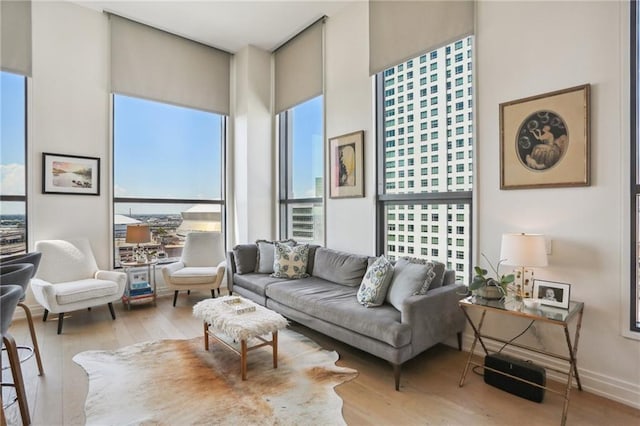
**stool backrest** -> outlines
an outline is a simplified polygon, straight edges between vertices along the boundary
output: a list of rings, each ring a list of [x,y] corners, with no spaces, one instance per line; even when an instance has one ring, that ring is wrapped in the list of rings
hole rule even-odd
[[[42,253],[36,251],[28,253],[22,255],[12,256],[9,260],[3,259],[0,263],[2,265],[10,265],[20,263],[28,263],[34,266],[31,279],[34,277],[38,269],[42,255]]]
[[[11,285],[20,286],[24,297],[24,293],[28,287],[30,281],[33,274],[33,270],[34,268],[32,264],[24,263],[16,263],[18,264],[4,265],[0,265],[0,286]]]
[[[11,285],[4,285],[0,287],[0,329],[3,337],[5,335],[11,323],[15,309],[23,293],[21,286]]]

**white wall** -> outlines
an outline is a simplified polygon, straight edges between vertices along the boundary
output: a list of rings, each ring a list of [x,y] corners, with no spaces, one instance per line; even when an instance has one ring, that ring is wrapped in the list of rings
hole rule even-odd
[[[368,2],[357,2],[342,10],[340,14],[330,17],[326,24],[326,62],[325,67],[326,139],[364,129],[365,183],[365,198],[332,199],[326,196],[326,247],[369,255],[375,254],[375,137],[372,117],[373,111],[372,83],[369,76],[368,41]],[[330,176],[327,168],[326,176]]]
[[[99,267],[110,268],[111,212],[110,194],[111,170],[109,134],[109,81],[108,30],[106,15],[75,5],[61,2],[32,2],[33,76],[28,100],[30,109],[28,128],[30,148],[28,162],[29,166],[29,228],[30,248],[37,239],[87,237],[91,242]],[[42,194],[42,152],[100,157],[100,196]]]

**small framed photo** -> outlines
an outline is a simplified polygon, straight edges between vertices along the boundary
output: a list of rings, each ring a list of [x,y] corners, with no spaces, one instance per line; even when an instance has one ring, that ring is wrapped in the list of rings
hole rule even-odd
[[[100,195],[100,159],[98,158],[69,155],[47,153],[43,153],[43,166],[42,193],[59,194],[86,195]]]
[[[364,197],[364,159],[363,150],[364,130],[351,133],[329,139],[330,196],[332,198]]]
[[[586,186],[590,185],[590,84],[579,86],[516,100],[500,104],[500,173],[500,189],[510,189]]]
[[[533,296],[540,300],[541,304],[544,305],[568,309],[570,300],[570,284],[536,279],[533,284]]]

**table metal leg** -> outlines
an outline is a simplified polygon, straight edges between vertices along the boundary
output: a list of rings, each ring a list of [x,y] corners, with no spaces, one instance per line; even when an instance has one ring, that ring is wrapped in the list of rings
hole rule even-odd
[[[488,352],[481,338],[480,331],[481,330],[486,313],[486,309],[482,311],[482,315],[477,328],[476,328],[464,307],[461,307],[465,316],[466,317],[474,332],[474,340],[471,346],[470,350],[464,370],[459,383],[459,387],[463,386],[466,376],[468,372],[477,342],[480,341],[480,342],[486,354]]]

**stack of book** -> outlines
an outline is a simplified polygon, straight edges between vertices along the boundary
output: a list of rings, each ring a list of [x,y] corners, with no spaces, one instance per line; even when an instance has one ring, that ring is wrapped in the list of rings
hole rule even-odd
[[[130,283],[129,297],[133,298],[152,294],[153,292],[151,285],[147,282],[136,282],[136,283]]]

